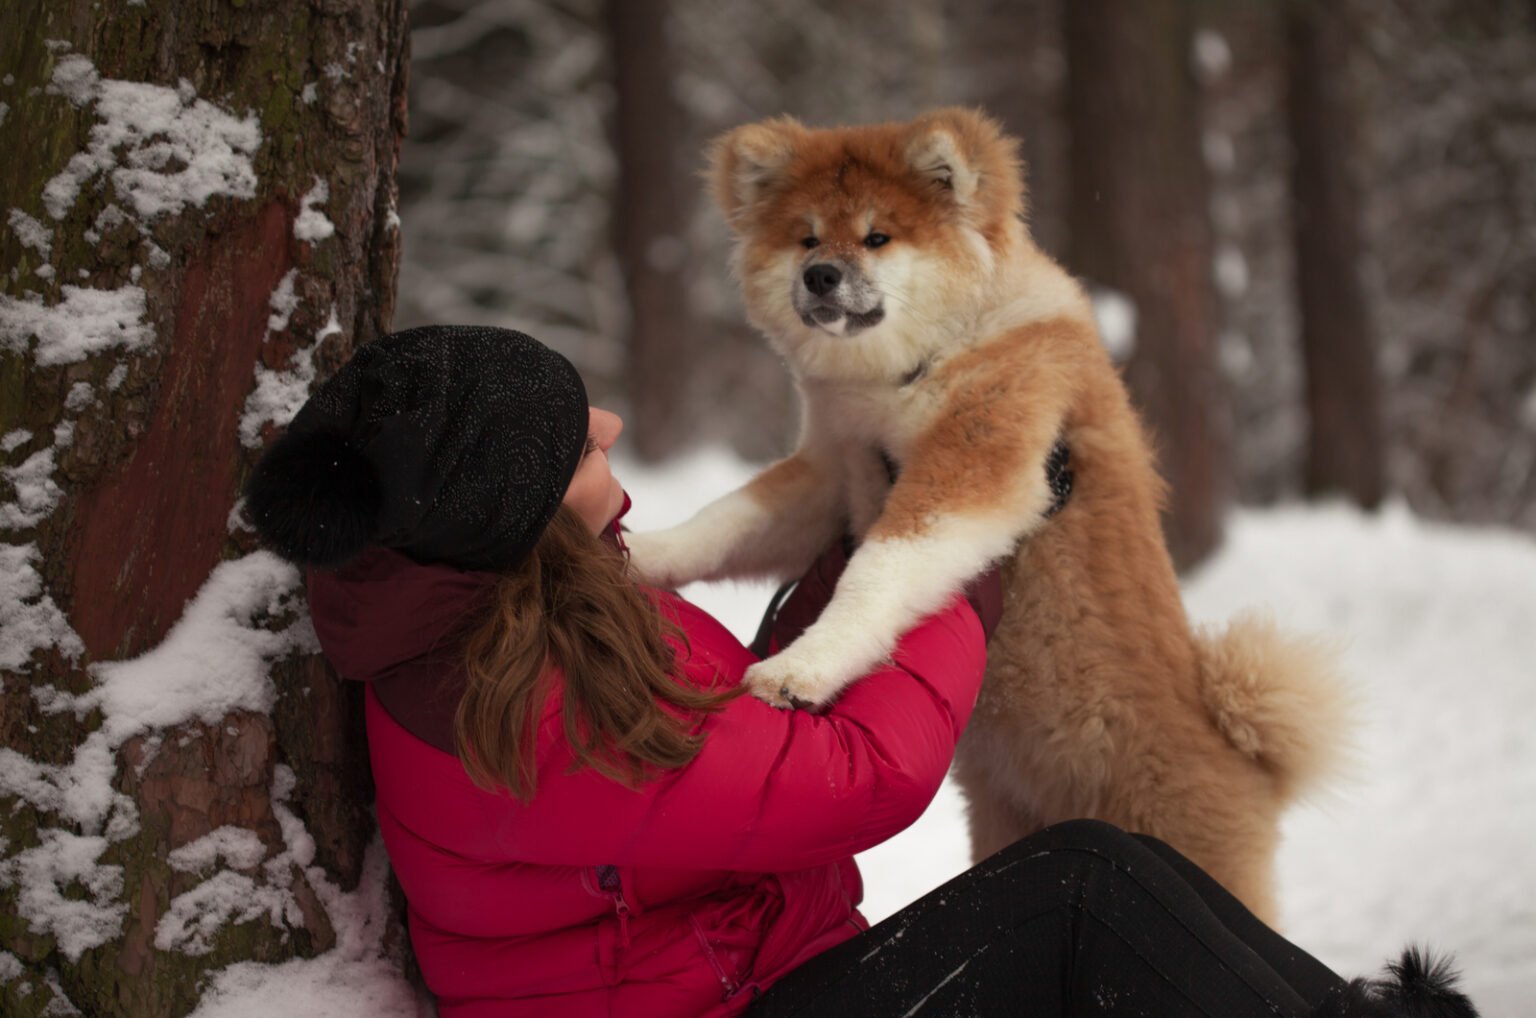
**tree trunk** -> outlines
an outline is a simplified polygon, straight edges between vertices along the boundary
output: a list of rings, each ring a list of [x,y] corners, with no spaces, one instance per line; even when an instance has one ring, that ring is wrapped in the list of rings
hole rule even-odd
[[[265,438],[289,419],[311,384],[390,325],[399,242],[394,217],[394,168],[404,124],[406,13],[401,0],[111,5],[85,0],[16,0],[0,40],[0,132],[10,155],[0,194],[11,228],[0,241],[0,665],[0,948],[18,961],[0,987],[3,1014],[171,1015],[189,1012],[213,971],[240,960],[276,961],[326,950],[336,938],[316,881],[352,888],[371,832],[357,708],[314,652],[294,569],[257,550],[237,511],[236,495]],[[197,840],[221,827],[223,842]]]
[[[1159,448],[1161,468],[1172,489],[1164,527],[1175,563],[1182,568],[1195,564],[1220,542],[1222,511],[1228,497],[1229,410],[1217,362],[1217,333],[1206,171],[1202,157],[1198,89],[1191,70],[1191,29],[1185,0],[1146,0],[1128,4],[1111,0],[1062,0],[1063,31],[1067,57],[1067,112],[1072,166],[1068,264],[1076,274],[1126,294],[1136,305],[1136,347],[1126,367],[1126,380]]]
[[[682,271],[687,259],[687,223],[694,180],[677,169],[677,153],[684,131],[682,114],[674,98],[672,74],[675,64],[667,37],[669,0],[607,0],[606,13],[614,66],[615,100],[613,131],[619,176],[613,206],[615,247],[624,277],[630,312],[626,351],[634,447],[641,458],[652,462],[679,450],[692,430],[684,394],[696,360],[692,353],[695,332]]]
[[[1291,178],[1296,280],[1310,428],[1305,483],[1308,494],[1344,493],[1361,506],[1375,508],[1383,497],[1384,467],[1373,330],[1360,269],[1363,257],[1362,201],[1350,163],[1361,134],[1347,71],[1351,32],[1347,4],[1292,0],[1286,6],[1288,73],[1287,121],[1294,149]]]
[[[962,102],[979,106],[1000,121],[1007,131],[1021,140],[1027,187],[1027,217],[1032,238],[1045,252],[1061,256],[1066,232],[1066,197],[1071,187],[1065,164],[1065,133],[1062,123],[1062,61],[1058,4],[1049,0],[946,0],[945,13],[950,22],[953,41],[952,64],[964,68]]]

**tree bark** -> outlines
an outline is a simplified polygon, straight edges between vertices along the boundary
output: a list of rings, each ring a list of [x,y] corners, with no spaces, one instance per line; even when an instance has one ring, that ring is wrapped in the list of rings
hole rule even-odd
[[[1067,113],[1072,167],[1068,264],[1076,274],[1126,294],[1136,306],[1136,347],[1126,367],[1126,380],[1159,448],[1161,466],[1171,490],[1164,528],[1175,564],[1186,569],[1218,546],[1229,485],[1229,426],[1227,401],[1217,362],[1217,330],[1206,170],[1202,159],[1199,93],[1190,67],[1191,28],[1185,0],[1145,0],[1133,4],[1106,0],[1063,0],[1062,12],[1067,61]]]
[[[1291,170],[1292,216],[1297,292],[1309,422],[1305,486],[1309,495],[1342,493],[1361,506],[1374,509],[1383,497],[1384,467],[1373,327],[1360,269],[1364,254],[1361,197],[1350,160],[1362,135],[1348,74],[1351,31],[1347,4],[1292,0],[1286,6],[1288,84],[1287,115],[1294,156]]]
[[[675,452],[688,440],[692,425],[685,396],[688,379],[693,375],[695,324],[690,314],[682,270],[687,260],[687,218],[694,181],[677,168],[677,154],[684,132],[682,114],[672,94],[674,61],[666,31],[671,8],[668,0],[606,0],[606,14],[613,56],[615,95],[613,134],[619,173],[612,213],[615,247],[624,277],[630,312],[626,348],[634,448],[642,460],[653,461]]]
[[[263,373],[288,377],[298,392],[390,326],[399,248],[393,175],[404,124],[405,0],[113,5],[83,0],[16,0],[0,38],[0,66],[8,70],[0,132],[10,156],[0,194],[13,226],[0,239],[0,584],[17,602],[0,610],[0,738],[10,778],[0,777],[0,948],[19,960],[23,974],[0,985],[0,1012],[21,1016],[68,1012],[137,1016],[186,1014],[211,972],[238,960],[278,961],[327,949],[335,933],[306,868],[317,865],[342,890],[356,884],[371,826],[357,706],[315,654],[294,655],[272,666],[276,705],[105,740],[104,712],[49,709],[50,697],[86,694],[101,682],[100,666],[157,650],[221,561],[254,559],[253,535],[235,522],[237,493],[262,444],[297,407],[261,412],[251,397]],[[313,862],[296,857],[268,873],[246,862],[243,877],[285,884],[296,912],[221,925],[200,954],[156,948],[156,931],[171,902],[210,875],[171,867],[167,854],[224,825],[254,833],[268,862],[292,848],[287,813],[302,820],[315,842]],[[19,859],[53,839],[75,844],[105,839],[88,872],[111,877],[82,893],[83,876],[55,881],[64,901],[87,899],[120,922],[83,940],[36,917]],[[82,766],[83,746],[108,746],[116,806],[96,814],[63,807],[51,785]],[[137,290],[142,303],[105,336],[75,317],[56,336],[35,321],[90,295],[116,301]],[[208,154],[209,137],[178,128],[207,117],[256,125],[258,144],[225,152],[214,170],[176,146]],[[174,100],[137,140],[105,133],[153,104],[140,92],[127,114],[113,113],[110,90],[131,85]],[[302,610],[276,603],[239,622],[255,632],[292,625]],[[72,353],[49,349],[50,337],[95,342]],[[223,660],[203,660],[210,687],[225,681]],[[35,766],[42,777],[25,788],[15,777]],[[45,483],[19,466],[52,466]],[[284,804],[282,765],[297,778]]]

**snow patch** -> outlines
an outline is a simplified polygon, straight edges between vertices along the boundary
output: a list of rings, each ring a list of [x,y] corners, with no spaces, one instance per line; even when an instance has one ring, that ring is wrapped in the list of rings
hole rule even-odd
[[[75,53],[59,60],[48,88],[81,108],[93,105],[98,121],[92,128],[87,149],[73,156],[63,171],[49,181],[42,192],[46,209],[55,220],[64,220],[85,183],[98,176],[110,179],[119,199],[131,208],[142,224],[162,215],[178,213],[189,204],[200,207],[216,194],[249,199],[257,192],[252,157],[262,141],[257,116],[238,118],[199,98],[185,79],[174,89],[146,83],[103,79],[88,59]]]
[[[18,208],[12,208],[9,212],[8,222],[14,234],[23,246],[34,249],[44,260],[51,258],[52,231],[37,220]]]
[[[33,565],[40,557],[34,544],[20,545],[0,545],[0,672],[25,673],[33,653],[54,646],[69,659],[78,658],[84,651],[83,644],[53,600],[44,590],[42,578]]]
[[[17,429],[5,434],[0,440],[0,452],[9,453],[31,439],[32,433],[24,429]]]
[[[125,379],[127,374],[127,366],[120,363],[114,367],[107,377],[105,384],[108,391],[116,391]]]
[[[231,534],[243,531],[254,532],[254,527],[245,512],[246,502],[244,496],[237,498],[226,519],[226,530]]]
[[[253,869],[262,863],[266,856],[266,848],[256,833],[248,829],[225,825],[170,852],[167,860],[173,869],[184,872],[200,872],[214,867],[222,857],[232,868],[245,870]]]
[[[1199,29],[1195,34],[1192,45],[1192,56],[1195,69],[1200,79],[1207,83],[1215,82],[1227,74],[1232,65],[1232,54],[1229,44],[1219,32],[1209,29]]]
[[[1248,289],[1250,276],[1246,259],[1238,245],[1227,243],[1223,243],[1218,246],[1214,259],[1214,276],[1217,287],[1224,297],[1231,299],[1239,298]]]
[[[87,241],[94,244],[99,242],[103,235],[128,221],[127,217],[119,206],[115,204],[108,204],[97,216],[91,227],[85,231],[83,235]]]
[[[151,342],[154,333],[143,322],[146,306],[145,291],[137,286],[127,286],[114,290],[97,290],[65,284],[61,289],[63,300],[56,305],[45,305],[38,294],[28,294],[20,300],[0,293],[0,347],[25,354],[29,339],[36,338],[34,358],[41,367],[78,362],[111,346],[134,350]]]
[[[316,377],[315,353],[326,338],[342,331],[333,305],[326,325],[317,334],[313,343],[294,352],[288,370],[276,371],[259,364],[255,368],[255,387],[246,400],[240,423],[241,442],[248,448],[257,448],[261,443],[261,428],[270,421],[280,427],[287,425],[307,400]],[[278,298],[274,294],[274,307]]]
[[[303,824],[285,805],[297,781],[290,767],[276,765],[271,793],[273,806],[284,837],[285,849],[264,863],[265,847],[253,832],[226,826],[173,852],[170,859],[173,868],[193,871],[214,866],[221,855],[236,869],[250,869],[260,865],[264,874],[262,881],[230,869],[219,871],[196,887],[176,897],[156,925],[155,947],[199,956],[212,950],[217,932],[226,926],[266,918],[274,927],[303,928],[305,919],[292,890],[295,865],[301,869],[313,862],[315,845]]]
[[[1091,297],[1095,319],[1104,345],[1116,363],[1124,363],[1134,354],[1136,347],[1137,308],[1130,297],[1120,291],[1099,287],[1092,290]]]
[[[262,619],[294,612],[302,585],[298,569],[270,552],[260,551],[217,566],[162,643],[137,659],[95,664],[90,670],[100,683],[95,689],[77,696],[60,693],[56,709],[71,709],[79,716],[96,707],[104,712],[101,733],[114,749],[132,736],[197,720],[210,724],[237,710],[271,713],[277,693],[268,673],[271,663],[294,652],[319,652],[319,646],[307,613],[277,632],[260,627]]]
[[[34,453],[18,466],[0,468],[0,477],[14,488],[16,498],[14,502],[0,503],[0,529],[25,529],[34,527],[49,515],[61,500],[63,492],[51,477],[55,467],[55,450],[52,446]]]
[[[57,829],[39,830],[39,844],[0,861],[0,886],[17,887],[17,911],[34,933],[54,935],[61,951],[72,962],[77,962],[84,952],[118,937],[128,905],[120,900],[124,879],[121,866],[100,864],[99,858],[108,846],[106,837],[84,836]]]
[[[215,973],[191,1018],[262,1018],[273,1013],[394,1018],[416,1018],[420,1012],[415,993],[401,974],[399,966],[384,955],[383,938],[389,919],[387,892],[387,857],[377,836],[365,854],[362,876],[356,890],[342,893],[318,867],[306,872],[330,919],[339,938],[334,949],[314,958],[292,960],[275,966],[243,961]]]
[[[94,400],[94,391],[89,382],[74,382],[66,396],[64,404],[66,410],[73,413],[77,413],[90,405]]]
[[[1236,163],[1235,147],[1230,135],[1224,132],[1209,129],[1202,135],[1202,152],[1205,164],[1215,175],[1229,174],[1235,167]]]
[[[289,269],[269,298],[269,305],[272,311],[267,324],[267,334],[284,331],[288,326],[292,314],[299,302],[295,292],[294,285],[298,269]]]
[[[301,199],[301,211],[294,222],[294,235],[296,239],[312,243],[332,236],[335,232],[335,226],[319,208],[328,200],[328,184],[316,175],[312,188]]]

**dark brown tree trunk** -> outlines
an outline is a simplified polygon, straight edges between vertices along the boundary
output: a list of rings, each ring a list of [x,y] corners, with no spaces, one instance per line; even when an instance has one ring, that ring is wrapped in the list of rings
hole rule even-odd
[[[1051,0],[946,0],[945,9],[952,35],[951,63],[965,68],[963,102],[977,105],[998,119],[1009,133],[1021,140],[1026,169],[1027,213],[1032,238],[1046,251],[1059,257],[1065,244],[1067,195],[1070,189],[1065,166],[1065,133],[1062,122],[1062,69],[1059,4]]]
[[[691,422],[684,393],[694,368],[695,325],[690,314],[682,270],[688,260],[686,228],[695,179],[679,170],[676,159],[685,124],[672,91],[675,64],[667,36],[669,0],[606,0],[606,14],[612,48],[616,97],[613,128],[619,176],[613,206],[615,246],[625,281],[630,313],[626,355],[633,447],[643,460],[656,460],[678,450],[688,440]]]
[[[1175,563],[1182,568],[1198,562],[1219,544],[1229,485],[1227,401],[1217,362],[1216,306],[1211,276],[1212,246],[1207,207],[1208,191],[1202,155],[1199,93],[1191,69],[1191,28],[1185,0],[1063,0],[1062,12],[1067,61],[1067,101],[1072,193],[1069,221],[1069,269],[1090,281],[1125,293],[1136,305],[1136,349],[1126,367],[1126,380],[1158,446],[1161,468],[1172,489],[1164,527]]]
[[[295,407],[262,408],[262,377],[288,377],[290,396],[335,368],[353,349],[389,328],[399,247],[394,217],[394,167],[404,126],[405,0],[121,5],[81,0],[13,0],[0,41],[6,173],[0,179],[0,208],[17,211],[0,237],[0,585],[12,602],[0,609],[0,740],[8,766],[0,781],[0,944],[25,970],[0,988],[0,1013],[22,1016],[50,1013],[149,1016],[189,1012],[211,972],[238,960],[276,961],[329,948],[335,932],[305,867],[318,866],[343,890],[356,884],[370,828],[356,707],[314,654],[291,654],[271,667],[276,704],[210,717],[174,717],[173,728],[99,711],[46,710],[53,690],[82,695],[103,681],[100,666],[157,651],[178,658],[166,637],[222,561],[245,567],[264,562],[231,508],[261,444]],[[171,868],[167,854],[224,825],[255,834],[272,869],[241,863],[255,888],[286,885],[296,912],[211,928],[203,954],[156,946],[157,928],[173,900],[211,876],[238,868],[227,856],[197,871]],[[90,877],[58,871],[54,890],[95,917],[88,932],[49,919],[24,897],[37,880],[19,863],[51,844],[71,844],[88,857]],[[66,774],[86,774],[85,746],[106,747],[114,804],[101,809],[65,802]],[[282,630],[300,618],[291,598],[230,622],[255,633]],[[213,688],[230,681],[228,648],[188,663]],[[105,329],[67,311],[88,299],[110,302],[119,319]],[[291,850],[286,811],[301,819],[316,842],[312,864]],[[138,138],[108,132],[157,108]],[[283,805],[284,766],[297,780]],[[218,123],[222,142],[195,128]],[[298,594],[297,572],[288,572],[286,593]]]
[[[1362,137],[1348,75],[1351,30],[1347,4],[1317,0],[1294,0],[1286,5],[1288,72],[1288,125],[1293,145],[1292,208],[1297,293],[1310,425],[1305,482],[1309,495],[1343,493],[1362,506],[1374,509],[1383,497],[1384,471],[1374,335],[1360,269],[1363,256],[1362,201],[1350,161]]]

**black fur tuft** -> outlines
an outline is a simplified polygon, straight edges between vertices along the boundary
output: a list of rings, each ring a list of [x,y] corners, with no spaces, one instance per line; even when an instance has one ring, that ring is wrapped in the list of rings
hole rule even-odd
[[[1414,945],[1404,949],[1399,962],[1387,966],[1392,978],[1378,981],[1376,987],[1379,996],[1406,1018],[1477,1018],[1477,1011],[1468,997],[1455,988],[1460,974],[1453,968],[1449,958],[1435,958]]]
[[[1458,976],[1447,958],[1436,959],[1418,948],[1411,946],[1405,949],[1399,961],[1386,967],[1390,977],[1376,980],[1357,978],[1338,986],[1312,1014],[1310,1018],[1478,1018],[1478,1013],[1471,1000],[1455,988]]]
[[[246,488],[247,512],[264,542],[279,554],[295,563],[324,566],[340,564],[360,552],[377,534],[384,496],[381,482],[372,464],[349,444],[345,436],[329,429],[285,434],[268,450],[257,466]]]

